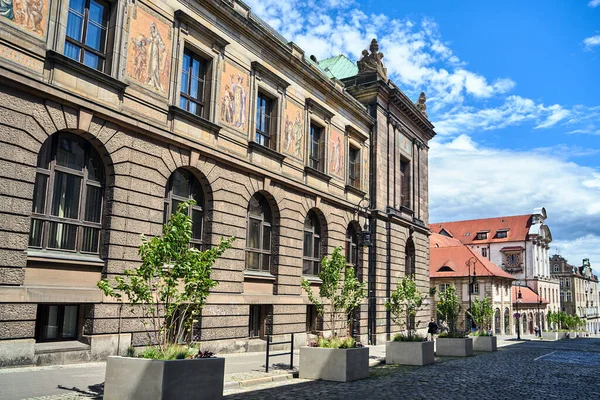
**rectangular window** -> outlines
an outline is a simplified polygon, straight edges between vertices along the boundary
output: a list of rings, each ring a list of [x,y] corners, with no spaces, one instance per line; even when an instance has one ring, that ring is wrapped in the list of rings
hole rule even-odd
[[[410,172],[410,161],[401,161],[400,166],[401,191],[401,206],[405,207],[410,208],[411,185]]]
[[[259,91],[257,99],[256,122],[256,136],[255,141],[260,144],[271,149],[275,149],[276,143],[274,135],[273,136],[275,121],[273,117],[274,103],[276,102]]]
[[[566,287],[570,287],[570,280],[568,279],[567,278],[565,282],[566,286]]]
[[[445,293],[446,289],[451,285],[447,283],[443,283],[441,284],[440,285],[440,293]]]
[[[476,240],[483,240],[487,239],[487,234],[488,236],[487,232],[478,232],[476,236]]]
[[[473,294],[479,294],[479,283],[474,283],[473,286]]]
[[[69,57],[97,70],[104,71],[106,58],[106,41],[108,24],[109,8],[109,4],[99,0],[70,0],[69,5],[64,52],[65,56]]]
[[[248,328],[249,329],[248,334],[249,337],[254,338],[260,337],[262,334],[262,321],[263,323],[262,307],[259,305],[250,305],[250,322]]]
[[[572,300],[571,292],[567,292],[566,295],[566,301],[569,302]]]
[[[79,307],[76,305],[54,305],[40,304],[38,306],[36,326],[36,340],[39,342],[69,340],[76,340],[78,335],[78,319]]]
[[[182,68],[180,100],[180,108],[200,116],[204,117],[205,99],[205,90],[207,63],[205,59],[194,53],[188,49],[184,49]]]
[[[481,252],[483,257],[487,257],[487,247],[486,249],[485,247],[481,249]]]
[[[564,285],[564,279],[562,278],[560,278],[560,287],[563,287]]]
[[[324,132],[323,128],[310,124],[310,149],[309,166],[317,171],[324,172]]]
[[[507,231],[497,231],[496,236],[496,238],[507,238]]]
[[[356,188],[360,188],[360,150],[351,146],[349,149],[349,169],[348,173],[349,179],[349,185]]]
[[[318,322],[318,315],[317,311],[316,306],[312,305],[308,305],[307,307],[306,316],[306,328],[308,333],[312,333],[318,330],[317,320]]]

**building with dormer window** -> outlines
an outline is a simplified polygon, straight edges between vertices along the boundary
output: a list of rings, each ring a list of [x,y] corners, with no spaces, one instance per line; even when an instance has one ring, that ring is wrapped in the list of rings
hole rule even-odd
[[[431,223],[430,227],[433,232],[457,239],[516,278],[515,285],[530,288],[542,298],[547,300],[546,310],[554,312],[560,310],[559,287],[559,282],[551,273],[550,269],[549,250],[552,237],[550,230],[546,223],[547,216],[545,208],[537,208],[530,214],[448,222]]]

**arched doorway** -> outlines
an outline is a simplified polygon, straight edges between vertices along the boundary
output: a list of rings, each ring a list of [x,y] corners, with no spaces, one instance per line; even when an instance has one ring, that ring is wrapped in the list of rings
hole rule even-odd
[[[501,313],[499,308],[498,307],[495,311],[494,324],[494,330],[495,334],[500,334],[501,332]]]
[[[527,315],[526,313],[522,313],[521,316],[522,324],[519,328],[521,329],[521,333],[524,334],[527,332],[527,322],[528,320]]]
[[[509,313],[509,309],[507,308],[505,308],[504,315],[504,333],[505,335],[509,335],[510,333],[510,329],[509,325],[510,320]]]

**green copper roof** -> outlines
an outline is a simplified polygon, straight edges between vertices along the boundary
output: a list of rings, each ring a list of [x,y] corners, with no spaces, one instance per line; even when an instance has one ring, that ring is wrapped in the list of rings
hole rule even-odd
[[[342,54],[337,56],[325,59],[318,62],[319,67],[331,78],[342,79],[353,76],[358,74],[358,68],[356,65],[356,63],[347,58],[345,55]]]

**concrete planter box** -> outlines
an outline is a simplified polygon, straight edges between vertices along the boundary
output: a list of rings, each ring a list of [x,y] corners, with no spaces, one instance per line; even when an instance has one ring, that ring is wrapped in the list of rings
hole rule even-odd
[[[473,356],[473,338],[436,338],[436,354],[439,356],[453,356],[458,357]]]
[[[542,339],[545,340],[557,340],[566,339],[567,337],[566,332],[542,332]]]
[[[318,379],[331,381],[346,382],[366,378],[369,374],[369,347],[346,349],[335,349],[301,346],[300,349],[299,372],[299,377],[303,379]]]
[[[393,341],[388,341],[386,344],[386,364],[416,365],[420,366],[434,363],[434,342],[432,341],[411,342]]]
[[[574,339],[578,337],[579,337],[580,333],[578,332],[568,332],[569,336],[570,339]]]
[[[224,358],[191,359],[166,361],[124,357],[118,357],[110,356],[107,361],[104,394],[104,400],[135,400],[190,399],[222,399],[224,382]]]
[[[473,344],[473,350],[477,351],[486,352],[490,352],[497,351],[497,336],[472,336]]]

